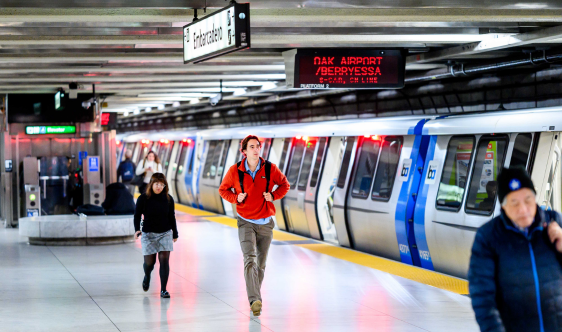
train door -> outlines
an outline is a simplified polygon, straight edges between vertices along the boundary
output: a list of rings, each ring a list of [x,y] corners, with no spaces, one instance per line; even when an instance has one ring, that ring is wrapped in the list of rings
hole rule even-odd
[[[293,140],[293,145],[291,151],[287,177],[288,181],[290,185],[290,189],[283,199],[283,204],[288,230],[292,232],[307,236],[311,235],[304,211],[304,199],[306,187],[299,191],[297,187],[299,175],[305,154],[308,141],[304,138],[298,137]],[[313,151],[308,150],[308,153],[310,161],[312,160]]]
[[[349,184],[349,179],[351,175],[351,171],[353,166],[353,162],[357,148],[357,141],[356,137],[345,137],[341,139],[341,147],[344,151],[342,161],[340,165],[339,173],[336,184],[333,196],[333,220],[335,225],[338,241],[341,246],[352,247],[348,231],[346,211],[346,201]]]
[[[397,171],[404,143],[410,150],[413,142],[413,136],[390,136],[382,137],[376,135],[368,137],[359,137],[359,145],[352,179],[350,183],[351,188],[348,192],[346,209],[349,235],[355,248],[360,250],[400,261],[400,253],[396,235],[395,218],[395,212],[398,195],[393,193],[400,191],[400,186],[393,186],[397,180]]]
[[[535,160],[540,161],[534,163],[532,174],[532,179],[537,191],[537,203],[543,209],[560,211],[561,207],[561,200],[560,193],[561,189],[560,180],[561,175],[560,171],[561,165],[561,141],[559,132],[541,132],[536,152]]]
[[[176,176],[178,165],[177,160],[179,148],[184,144],[181,140],[172,145],[174,146],[170,150],[167,170],[163,172],[166,176],[169,186],[169,194],[173,197],[178,204],[180,202],[179,199],[176,188]]]
[[[219,196],[218,190],[223,174],[230,141],[219,140],[221,141],[208,141],[206,151],[204,166],[200,182],[200,201],[206,209],[220,214],[224,214],[224,207],[222,203],[222,197]]]
[[[179,146],[177,156],[176,155],[177,170],[175,174],[175,185],[180,203],[196,207],[196,205],[191,186],[192,180],[192,168],[194,156],[195,145],[191,139],[185,139]]]
[[[275,138],[272,142],[268,160],[277,165],[277,166],[283,174],[286,174],[286,170],[287,160],[289,156],[288,152],[292,141],[290,138]],[[274,204],[276,210],[276,214],[274,218],[275,223],[277,228],[284,230],[288,230],[287,227],[283,211],[283,200],[274,200],[273,204]],[[278,187],[274,186],[273,191]]]
[[[132,160],[135,164],[136,165],[138,165],[138,162],[140,158],[140,156],[142,152],[142,146],[143,144],[139,142],[134,142],[136,143],[132,143],[134,147],[132,151],[133,151],[133,155]],[[130,144],[129,142],[128,144]]]
[[[226,155],[226,159],[224,163],[224,170],[222,175],[220,178],[222,182],[222,180],[228,171],[230,167],[238,162],[237,159],[240,155],[239,149],[240,147],[240,139],[235,139],[230,142],[230,146]],[[237,218],[236,208],[236,204],[233,204],[221,198],[224,208],[225,214],[233,218]]]
[[[166,176],[170,163],[170,161],[171,153],[174,147],[175,143],[174,141],[170,141],[166,140],[162,145],[160,149],[160,156],[162,164],[163,174],[165,174]]]
[[[301,181],[299,178],[299,183],[298,190],[302,189],[301,184],[303,184],[306,188],[304,200],[304,210],[310,231],[312,237],[320,240],[324,239],[319,225],[319,214],[317,209],[320,205],[318,200],[319,196],[319,188],[318,184],[323,167],[326,154],[326,150],[330,140],[326,137],[321,137],[316,140],[316,150],[313,158],[308,166],[306,164],[308,159],[306,156],[302,167],[301,176],[307,180]],[[305,173],[308,169],[309,176]],[[322,202],[325,206],[326,201],[324,200]],[[315,140],[311,139],[311,143],[315,142]]]

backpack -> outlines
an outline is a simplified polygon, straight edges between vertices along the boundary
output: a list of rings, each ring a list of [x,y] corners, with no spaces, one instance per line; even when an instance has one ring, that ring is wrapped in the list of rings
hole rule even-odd
[[[270,192],[269,191],[270,176],[271,170],[271,162],[270,162],[266,160],[265,163],[266,183],[266,193]],[[241,161],[237,163],[237,167],[239,178],[240,185],[241,189],[241,193],[244,193],[243,178],[244,180],[244,172],[239,169],[240,165],[241,165],[242,161]]]
[[[128,182],[130,181],[134,178],[135,174],[135,168],[132,162],[130,161],[125,161],[120,169],[120,175],[122,179],[123,182]]]

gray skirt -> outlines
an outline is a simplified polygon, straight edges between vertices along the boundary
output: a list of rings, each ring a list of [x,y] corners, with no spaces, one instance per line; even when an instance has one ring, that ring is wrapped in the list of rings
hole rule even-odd
[[[173,251],[173,236],[172,229],[168,231],[163,233],[155,233],[149,232],[147,233],[143,232],[141,237],[141,241],[142,251],[143,255],[150,255],[155,254],[161,251]]]

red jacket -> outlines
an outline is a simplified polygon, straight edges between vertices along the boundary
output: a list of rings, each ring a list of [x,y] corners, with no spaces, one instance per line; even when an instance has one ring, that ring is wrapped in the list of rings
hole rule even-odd
[[[239,168],[237,169],[237,164],[232,165],[225,176],[219,188],[219,192],[221,197],[233,204],[237,204],[237,213],[244,218],[249,219],[260,219],[274,216],[276,212],[273,202],[266,202],[263,195],[267,183],[265,175],[265,160],[260,157],[260,168],[255,176],[255,180],[252,179],[251,175],[246,172],[245,165],[245,157],[242,161]],[[291,188],[285,176],[275,164],[271,164],[269,191],[272,195],[274,200],[278,200],[284,197]],[[238,169],[244,173],[244,190],[248,195],[242,203],[237,203],[237,197],[241,192]],[[273,192],[270,190],[276,185],[279,187]],[[233,187],[236,193],[231,192]]]

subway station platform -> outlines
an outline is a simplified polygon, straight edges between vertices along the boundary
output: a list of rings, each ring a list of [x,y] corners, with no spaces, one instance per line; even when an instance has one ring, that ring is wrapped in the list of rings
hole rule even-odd
[[[168,287],[172,299],[160,299],[158,264],[153,272],[150,291],[144,293],[141,286],[143,274],[140,240],[127,244],[79,247],[51,246],[30,246],[25,237],[20,237],[17,229],[0,229],[0,252],[2,256],[0,267],[0,331],[22,331],[92,332],[121,331],[357,331],[412,332],[432,331],[455,332],[478,331],[468,296],[466,281],[450,277],[275,230],[262,291],[264,305],[261,317],[253,317],[248,304],[244,284],[242,256],[233,219],[178,205],[177,219],[180,237],[171,256],[171,270]]]

